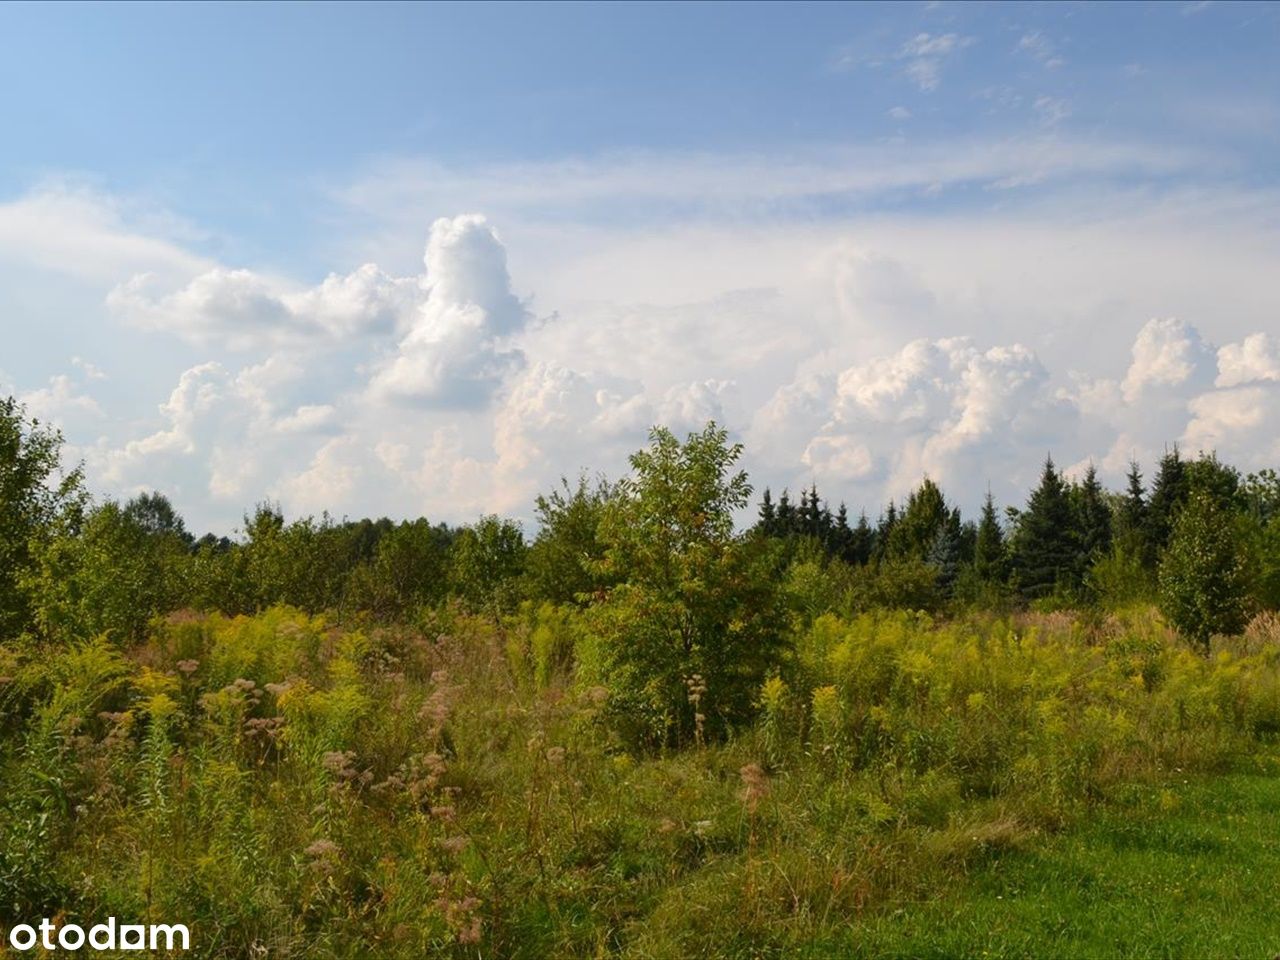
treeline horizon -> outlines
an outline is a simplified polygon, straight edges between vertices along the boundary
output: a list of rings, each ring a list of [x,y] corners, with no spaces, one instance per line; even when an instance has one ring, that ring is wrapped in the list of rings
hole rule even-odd
[[[620,583],[599,533],[601,524],[630,481],[582,475],[535,499],[536,533],[527,539],[521,522],[491,514],[459,526],[419,519],[335,519],[327,513],[287,521],[278,505],[263,500],[247,515],[237,538],[208,533],[197,539],[164,493],[143,493],[124,501],[90,496],[81,465],[63,473],[60,433],[32,420],[12,396],[0,404],[4,504],[0,634],[32,633],[48,638],[109,632],[123,639],[141,639],[149,618],[184,606],[236,615],[283,603],[314,613],[326,610],[391,618],[452,598],[501,616],[524,600],[586,604]],[[735,507],[719,511],[724,535],[758,544],[778,577],[810,575],[823,603],[850,612],[878,607],[936,610],[956,607],[1113,608],[1160,599],[1167,612],[1180,604],[1179,627],[1203,645],[1212,633],[1237,631],[1251,612],[1280,606],[1280,478],[1271,469],[1245,474],[1208,452],[1188,460],[1175,444],[1158,460],[1150,484],[1133,461],[1123,491],[1106,490],[1091,464],[1080,480],[1068,480],[1049,457],[1024,504],[998,507],[989,491],[977,517],[967,519],[928,476],[902,501],[891,500],[872,522],[864,508],[853,521],[843,501],[834,511],[813,482],[794,502],[789,491],[760,493],[754,522],[740,530],[735,521],[753,492],[745,471],[736,474]],[[1178,582],[1208,573],[1183,568],[1213,565],[1214,599],[1174,601]],[[742,452],[711,422],[686,442],[716,436],[722,470]],[[668,438],[681,451],[670,431],[655,426],[650,439]]]

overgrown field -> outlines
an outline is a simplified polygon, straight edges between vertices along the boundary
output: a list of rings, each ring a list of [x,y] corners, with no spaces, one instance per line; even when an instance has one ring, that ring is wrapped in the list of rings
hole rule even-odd
[[[1067,857],[1075,831],[1133,822],[1140,831],[1188,812],[1178,784],[1221,771],[1272,772],[1280,720],[1280,621],[1268,614],[1205,654],[1179,640],[1149,607],[1092,619],[1058,614],[971,615],[936,623],[922,613],[821,616],[800,632],[780,668],[753,691],[756,720],[713,739],[696,719],[693,742],[677,749],[624,738],[593,671],[599,634],[588,610],[528,602],[511,616],[480,616],[451,604],[398,626],[340,625],[282,606],[251,616],[175,614],[154,623],[147,641],[133,646],[82,640],[50,656],[31,643],[0,649],[0,906],[6,918],[52,916],[88,924],[105,915],[190,925],[198,956],[732,956],[1045,951],[1048,919],[993,910],[1002,876],[1035,877],[1035,857]],[[1069,865],[1035,894],[1045,915],[1081,928],[1087,902]],[[1173,915],[1187,904],[1153,883],[1141,909]],[[686,692],[697,718],[701,687],[692,676]],[[1082,935],[1079,950],[1107,947]]]

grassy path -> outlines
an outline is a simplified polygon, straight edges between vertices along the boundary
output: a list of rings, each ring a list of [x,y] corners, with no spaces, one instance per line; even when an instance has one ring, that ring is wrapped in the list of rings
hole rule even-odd
[[[965,883],[925,904],[909,904],[864,923],[844,942],[815,945],[814,955],[932,957],[1275,957],[1280,955],[1280,778],[1234,775],[1160,788],[1137,788],[1122,806],[1103,810],[1091,821],[1024,852],[1007,855],[975,869]]]

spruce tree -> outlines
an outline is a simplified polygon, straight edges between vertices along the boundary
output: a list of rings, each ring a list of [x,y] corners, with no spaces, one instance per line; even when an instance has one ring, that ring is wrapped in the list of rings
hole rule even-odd
[[[795,521],[795,508],[790,502],[788,490],[784,489],[777,503],[776,514],[776,536],[787,537],[793,533]]]
[[[830,541],[828,547],[829,553],[848,563],[854,563],[853,550],[854,533],[848,522],[847,508],[845,503],[841,502],[831,527]]]
[[[1186,499],[1189,489],[1186,461],[1181,458],[1179,448],[1175,445],[1161,459],[1152,488],[1148,507],[1146,528],[1149,563],[1156,561],[1169,542],[1177,512]]]
[[[1106,501],[1106,495],[1098,479],[1095,467],[1090,463],[1082,482],[1073,489],[1078,556],[1077,568],[1081,577],[1096,560],[1109,552],[1112,540],[1112,512]]]
[[[1004,583],[1008,577],[1008,555],[1004,532],[997,515],[992,494],[988,492],[985,499],[977,529],[974,553],[974,571],[979,581],[985,584],[995,584]]]
[[[926,559],[933,548],[940,531],[949,520],[949,511],[941,490],[931,479],[925,478],[920,487],[911,494],[902,513],[889,537],[888,555],[896,559]]]
[[[885,513],[880,516],[875,532],[872,555],[874,559],[878,561],[885,559],[889,555],[890,543],[895,529],[898,523],[898,513],[895,503],[891,500]]]
[[[1116,545],[1127,554],[1141,559],[1149,567],[1153,560],[1149,547],[1148,534],[1148,506],[1139,466],[1136,461],[1132,461],[1127,476],[1127,486],[1116,513],[1113,532]]]
[[[756,526],[757,531],[761,534],[768,537],[776,536],[776,528],[777,524],[776,511],[773,503],[770,489],[766,487],[763,493],[758,512],[758,520]]]
[[[1019,588],[1025,597],[1034,599],[1050,596],[1058,586],[1073,588],[1078,584],[1076,562],[1078,551],[1072,523],[1072,510],[1066,484],[1049,456],[1046,460],[1039,485],[1029,498],[1026,509],[1019,515],[1014,547],[1013,561]]]
[[[866,565],[872,558],[875,540],[875,533],[869,523],[865,510],[860,512],[859,521],[853,532],[850,562],[860,565]]]

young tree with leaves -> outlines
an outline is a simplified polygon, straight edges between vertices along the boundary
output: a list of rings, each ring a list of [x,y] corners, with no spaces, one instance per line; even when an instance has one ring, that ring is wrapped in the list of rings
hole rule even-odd
[[[779,662],[784,635],[782,606],[768,542],[734,534],[734,513],[747,504],[751,489],[745,473],[735,469],[743,448],[729,442],[726,430],[711,423],[681,443],[668,429],[653,428],[649,446],[631,456],[632,475],[619,483],[600,528],[608,572],[619,584],[592,611],[596,636],[595,665],[610,692],[611,712],[625,736],[652,745],[688,738],[695,730],[724,731],[751,715],[758,685]],[[691,683],[699,688],[696,700],[690,696]]]
[[[1162,556],[1159,571],[1159,600],[1161,610],[1177,629],[1206,649],[1213,633],[1237,633],[1247,621],[1248,583],[1244,554],[1238,539],[1235,519],[1210,490],[1193,490],[1174,523],[1168,548]]]
[[[0,639],[19,635],[33,625],[31,599],[20,584],[33,571],[32,543],[52,534],[56,520],[63,530],[76,528],[87,500],[80,467],[62,473],[60,455],[63,440],[60,433],[26,417],[25,409],[12,397],[0,398]]]

